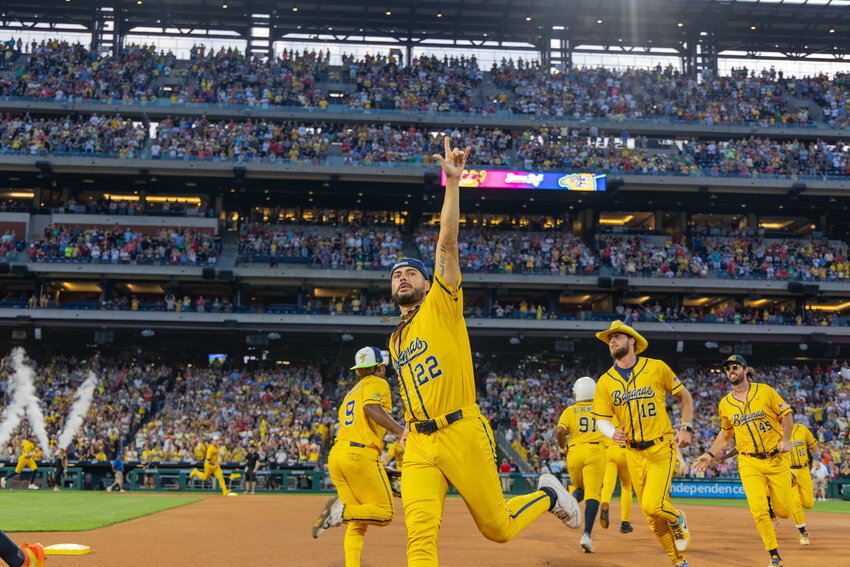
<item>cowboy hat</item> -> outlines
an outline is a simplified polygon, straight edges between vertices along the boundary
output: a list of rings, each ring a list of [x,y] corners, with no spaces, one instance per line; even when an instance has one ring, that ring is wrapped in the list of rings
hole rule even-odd
[[[644,351],[648,346],[648,341],[631,327],[619,320],[615,320],[610,325],[609,329],[596,333],[596,337],[608,345],[611,334],[622,333],[632,337],[635,339],[635,354],[638,354]]]

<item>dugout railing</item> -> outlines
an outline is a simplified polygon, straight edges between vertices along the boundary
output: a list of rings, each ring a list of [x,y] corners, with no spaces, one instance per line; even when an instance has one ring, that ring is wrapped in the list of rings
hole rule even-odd
[[[220,489],[213,477],[203,482],[188,478],[192,467],[187,468],[184,464],[170,464],[154,468],[128,467],[124,482],[125,489],[138,492],[167,491],[203,492],[218,493]],[[331,493],[335,490],[327,472],[295,467],[258,471],[257,493]],[[673,477],[673,498],[687,497],[694,498],[744,498],[739,478],[699,478]],[[82,463],[69,468],[62,478],[61,489],[102,491],[113,482],[114,478],[107,463]],[[537,473],[499,473],[505,495],[524,494],[535,489],[538,477]],[[830,479],[827,490],[827,499],[850,501],[850,478]],[[244,491],[245,467],[225,466],[221,468],[229,490]],[[43,489],[52,487],[51,481],[55,467],[41,465],[35,472],[34,484]],[[12,480],[8,488],[26,490],[29,482],[29,471],[25,470]],[[565,486],[570,487],[569,475],[565,472],[556,474]],[[14,466],[0,466],[0,477],[14,471]],[[143,489],[144,481],[150,475],[154,486]],[[614,492],[615,497],[621,496],[619,479]],[[451,486],[449,494],[458,494]]]

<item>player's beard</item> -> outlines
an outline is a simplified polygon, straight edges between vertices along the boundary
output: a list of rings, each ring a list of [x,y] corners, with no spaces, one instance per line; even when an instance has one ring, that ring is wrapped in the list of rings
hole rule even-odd
[[[729,378],[730,382],[733,386],[737,386],[743,382],[743,381],[746,377],[746,372],[744,372],[740,374],[735,378],[731,377]]]
[[[624,344],[619,347],[611,349],[611,354],[614,359],[619,360],[623,358],[628,355],[629,349],[628,344]]]
[[[406,291],[396,291],[392,296],[392,300],[398,305],[402,307],[408,307],[413,306],[421,302],[425,295],[425,287],[418,289],[411,286]]]

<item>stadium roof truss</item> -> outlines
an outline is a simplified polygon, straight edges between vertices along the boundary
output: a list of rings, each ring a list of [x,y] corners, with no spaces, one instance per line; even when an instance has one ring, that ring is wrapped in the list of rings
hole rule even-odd
[[[244,40],[252,54],[268,55],[276,41],[379,44],[409,50],[417,46],[531,50],[539,52],[544,61],[570,66],[572,53],[620,53],[680,56],[687,71],[716,66],[717,57],[841,61],[850,54],[850,0],[465,0],[462,4],[440,0],[329,0],[325,1],[195,0],[5,0],[0,8],[0,26],[5,31],[32,29],[67,31],[66,24],[91,35],[93,45],[103,52],[110,52],[131,34],[204,39],[209,38]]]

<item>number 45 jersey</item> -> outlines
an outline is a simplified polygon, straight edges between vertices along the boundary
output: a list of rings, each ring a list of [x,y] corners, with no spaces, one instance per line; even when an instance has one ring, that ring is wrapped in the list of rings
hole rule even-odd
[[[367,376],[359,381],[347,394],[339,410],[339,431],[336,438],[337,444],[342,441],[359,443],[377,449],[379,453],[383,452],[385,429],[367,417],[364,410],[367,404],[379,404],[390,414],[392,409],[390,388],[386,380],[376,376]]]
[[[740,453],[754,453],[771,452],[776,449],[782,437],[781,419],[791,412],[791,408],[770,385],[751,382],[745,401],[738,400],[730,393],[722,399],[718,405],[722,429],[728,431],[733,428],[737,448]]]
[[[684,387],[668,365],[660,360],[641,357],[637,357],[635,365],[627,372],[621,373],[614,365],[598,380],[593,403],[593,416],[598,419],[611,420],[613,416],[621,425],[629,442],[651,441],[673,433],[672,425],[665,406],[667,392],[674,396]]]

